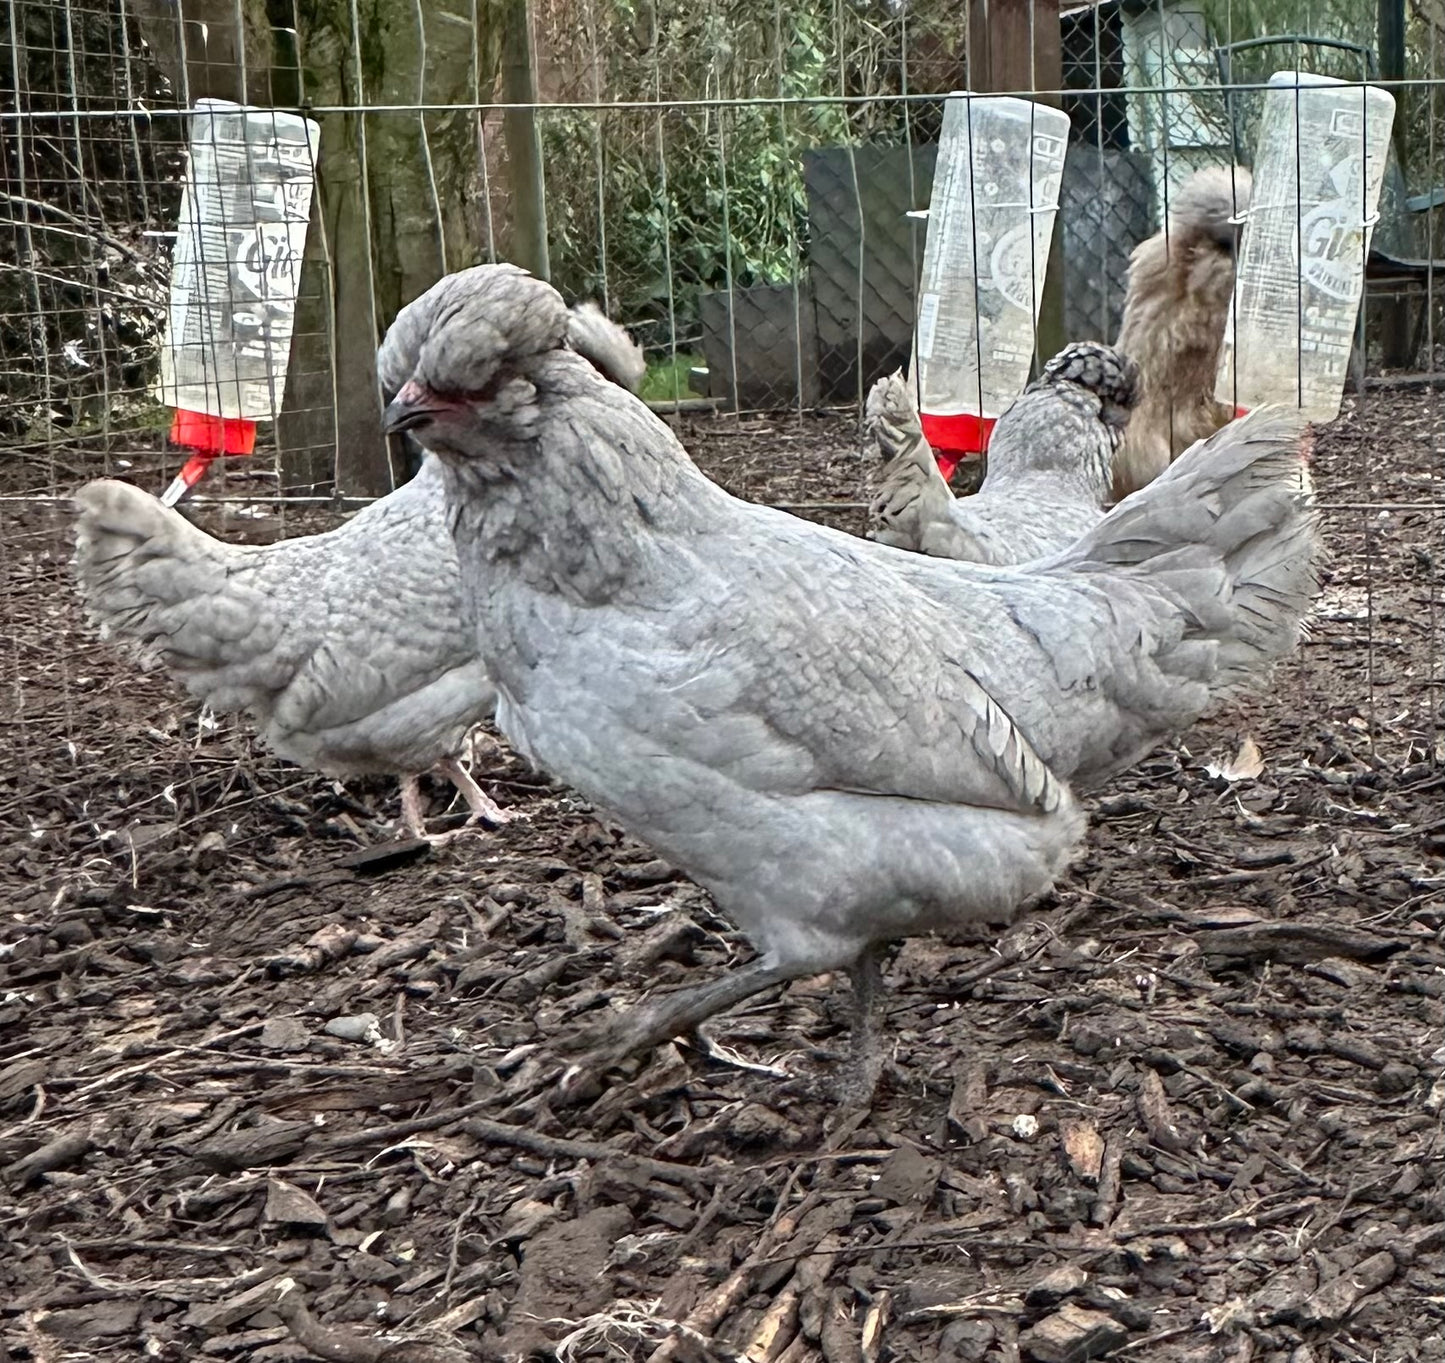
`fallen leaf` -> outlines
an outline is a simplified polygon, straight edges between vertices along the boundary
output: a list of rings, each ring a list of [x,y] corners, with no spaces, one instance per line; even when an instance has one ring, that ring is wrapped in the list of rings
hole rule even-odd
[[[1076,1175],[1091,1181],[1097,1181],[1101,1170],[1104,1150],[1104,1141],[1094,1125],[1088,1122],[1065,1122],[1061,1124],[1062,1146]]]
[[[1217,765],[1213,763],[1206,764],[1206,772],[1212,777],[1232,782],[1257,779],[1263,773],[1264,763],[1259,748],[1251,737],[1245,737],[1232,761]]]

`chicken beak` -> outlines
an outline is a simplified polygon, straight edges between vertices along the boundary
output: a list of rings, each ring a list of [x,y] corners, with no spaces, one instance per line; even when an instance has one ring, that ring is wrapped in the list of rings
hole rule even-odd
[[[383,430],[389,434],[407,431],[429,423],[447,405],[413,379],[405,384],[383,413]]]

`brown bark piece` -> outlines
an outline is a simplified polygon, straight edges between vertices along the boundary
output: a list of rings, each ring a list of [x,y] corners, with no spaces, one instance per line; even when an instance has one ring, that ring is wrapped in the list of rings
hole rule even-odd
[[[190,1152],[198,1162],[214,1173],[234,1173],[243,1169],[283,1164],[299,1151],[315,1128],[308,1123],[278,1122],[231,1132],[208,1140],[194,1147]]]
[[[1097,1184],[1102,1170],[1105,1148],[1105,1141],[1091,1121],[1067,1121],[1060,1124],[1060,1133],[1063,1150],[1076,1176]]]
[[[940,1160],[926,1156],[911,1145],[901,1145],[885,1162],[871,1191],[873,1195],[898,1205],[927,1204],[936,1187],[942,1168]]]
[[[1142,1076],[1137,1097],[1137,1106],[1140,1117],[1148,1131],[1151,1141],[1162,1149],[1175,1153],[1185,1153],[1189,1148],[1189,1142],[1173,1121],[1168,1100],[1158,1073],[1148,1068]]]
[[[1405,941],[1339,925],[1291,921],[1287,922],[1263,922],[1244,927],[1201,932],[1195,939],[1203,955],[1239,958],[1266,958],[1294,965],[1304,965],[1332,957],[1360,960],[1383,959],[1405,948]]]
[[[50,1172],[64,1168],[84,1158],[95,1146],[88,1133],[69,1133],[55,1138],[9,1165],[3,1172],[3,1180],[13,1188],[20,1188]]]
[[[309,1194],[289,1183],[274,1179],[269,1181],[264,1216],[264,1221],[295,1226],[324,1227],[328,1220],[326,1212]]]
[[[1388,1251],[1379,1251],[1344,1273],[1322,1284],[1301,1306],[1299,1319],[1305,1325],[1333,1325],[1348,1316],[1363,1298],[1388,1283],[1397,1271],[1397,1259]]]
[[[611,1276],[606,1269],[615,1241],[631,1229],[632,1215],[624,1206],[600,1207],[575,1220],[547,1225],[523,1247],[519,1288],[508,1312],[504,1343],[506,1355],[518,1358],[549,1351],[559,1327],[548,1322],[580,1318],[605,1308],[613,1298]]]
[[[1086,1309],[1073,1303],[1067,1303],[1058,1311],[1020,1334],[1019,1343],[1024,1356],[1040,1363],[1079,1363],[1101,1355],[1121,1345],[1128,1338],[1128,1332],[1111,1317],[1103,1313]]]
[[[1026,1291],[1024,1300],[1026,1305],[1034,1309],[1045,1309],[1050,1308],[1082,1289],[1088,1281],[1088,1274],[1075,1264],[1063,1264],[1046,1274],[1031,1285]]]

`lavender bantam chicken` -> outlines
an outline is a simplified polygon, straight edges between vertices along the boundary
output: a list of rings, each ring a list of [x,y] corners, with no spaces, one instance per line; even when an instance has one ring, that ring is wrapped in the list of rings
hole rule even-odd
[[[1186,180],[1170,203],[1167,226],[1135,248],[1130,260],[1123,316],[1116,345],[1139,364],[1142,381],[1140,400],[1115,460],[1114,495],[1117,500],[1147,484],[1197,440],[1205,438],[1235,417],[1233,405],[1219,402],[1213,394],[1236,274],[1236,250],[1242,212],[1248,208],[1252,187],[1250,174],[1243,166],[1203,168]]]
[[[453,781],[477,820],[500,824],[508,818],[457,759],[472,728],[491,714],[496,694],[477,651],[476,632],[464,619],[457,557],[445,523],[442,473],[438,460],[429,457],[412,480],[330,532],[259,546],[232,545],[215,539],[139,488],[103,479],[79,490],[75,566],[83,604],[104,635],[137,645],[213,710],[252,715],[267,746],[283,759],[332,776],[401,775],[403,824],[413,836],[445,840],[425,832],[418,776],[431,770]],[[640,350],[592,304],[585,304],[568,314],[567,341],[615,381],[635,388],[644,369]],[[392,397],[410,373],[406,323],[396,324],[378,352],[378,373],[385,394]]]
[[[890,462],[869,512],[871,540],[936,557],[999,565],[1022,563],[1066,548],[1102,519],[1111,484],[1113,460],[1137,396],[1138,372],[1134,362],[1110,347],[1088,341],[1069,345],[1045,365],[1041,374],[997,421],[989,443],[987,473],[976,495],[954,497],[924,436],[912,390],[899,372],[877,381],[869,395],[865,409],[866,427]]]
[[[512,266],[483,266],[445,279],[409,309],[408,332],[422,336],[410,378],[385,413],[389,430],[407,430],[444,460],[447,502],[479,649],[498,690],[497,724],[518,750],[575,787],[706,887],[758,948],[757,960],[707,983],[645,1002],[595,1036],[588,1070],[686,1030],[765,987],[804,974],[845,967],[854,978],[859,1092],[870,1093],[881,1063],[876,1008],[879,946],[889,939],[975,921],[1006,920],[1057,877],[1082,829],[1066,780],[1116,771],[1197,717],[1212,697],[1292,648],[1314,587],[1315,526],[1294,414],[1263,410],[1218,436],[1063,555],[1017,570],[912,556],[731,497],[703,476],[660,420],[565,349],[566,309],[553,289]]]

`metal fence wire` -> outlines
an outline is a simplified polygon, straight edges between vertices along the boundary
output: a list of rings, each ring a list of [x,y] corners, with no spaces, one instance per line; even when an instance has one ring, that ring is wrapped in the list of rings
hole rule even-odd
[[[5,10],[0,336],[8,401],[0,421],[9,492],[56,491],[87,459],[163,455],[167,414],[154,397],[190,105],[207,95],[309,110],[322,126],[319,178],[284,406],[261,431],[262,467],[294,491],[382,492],[393,473],[384,458],[361,455],[376,404],[370,348],[398,308],[446,270],[502,256],[545,268],[565,294],[597,297],[648,344],[651,398],[708,399],[733,412],[855,404],[873,378],[907,359],[923,230],[908,214],[928,204],[942,95],[982,67],[978,17],[943,6],[822,7],[799,15],[742,3],[635,7],[624,0],[559,0],[532,8],[474,3],[466,12],[398,0],[378,18],[352,3],[282,26],[244,0],[195,0],[179,9],[156,0],[11,0]],[[1117,334],[1129,251],[1164,221],[1171,193],[1198,166],[1248,160],[1260,84],[1278,66],[1380,80],[1370,13],[1322,13],[1320,34],[1270,47],[1231,11],[1107,2],[1052,14],[1046,6],[1021,9],[1033,41],[1031,85],[1052,51],[1055,90],[1041,92],[1072,119],[1051,295],[1062,299],[1062,329],[1044,330],[1043,343]],[[1437,26],[1417,17],[1377,247],[1397,268],[1373,293],[1415,296],[1405,341],[1393,312],[1388,338],[1372,332],[1370,359],[1416,370],[1433,366]]]
[[[1129,252],[1166,220],[1171,196],[1197,167],[1249,160],[1259,87],[1272,70],[1295,68],[1387,84],[1398,98],[1395,138],[1364,308],[1359,369],[1433,376],[1438,362],[1442,110],[1439,50],[1445,17],[1424,5],[1380,28],[1389,7],[1333,1],[1317,8],[1210,0],[1107,0],[1060,10],[1045,3],[960,6],[940,0],[822,0],[789,7],[738,0],[394,0],[368,8],[353,0],[303,7],[270,0],[8,0],[0,9],[0,370],[0,517],[19,535],[16,506],[63,498],[87,477],[116,472],[163,484],[185,457],[168,439],[173,414],[156,393],[191,110],[204,97],[304,112],[320,125],[320,151],[284,400],[260,425],[255,453],[208,486],[280,516],[304,500],[381,495],[406,472],[402,456],[382,443],[373,349],[396,311],[449,269],[511,258],[546,272],[569,298],[596,297],[647,346],[646,397],[779,460],[794,458],[803,501],[811,466],[751,414],[857,408],[873,379],[907,361],[924,233],[912,212],[927,207],[945,93],[968,87],[1030,94],[1064,108],[1072,125],[1039,349],[1118,333]],[[1438,539],[1438,443],[1421,448],[1420,484],[1383,506],[1415,508]],[[1369,519],[1382,505],[1361,472],[1361,496],[1331,509]],[[1417,665],[1438,686],[1437,651]]]

